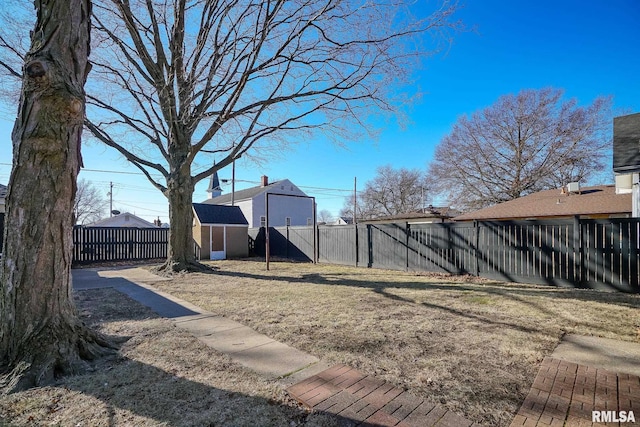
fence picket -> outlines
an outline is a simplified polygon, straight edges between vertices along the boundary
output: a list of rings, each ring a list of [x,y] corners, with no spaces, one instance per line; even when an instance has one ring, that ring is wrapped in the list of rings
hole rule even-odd
[[[558,286],[580,286],[640,293],[640,219],[583,220],[576,218],[565,220],[496,221],[478,221],[474,223],[451,223],[417,224],[404,224],[371,224],[352,226],[319,226],[318,234],[319,262],[354,265],[357,252],[359,266],[402,270],[476,274],[483,277],[527,283],[548,284]],[[282,229],[274,228],[276,238],[271,239],[271,254],[286,257],[286,251],[305,254],[308,260],[313,252],[311,239],[305,234],[305,227],[294,227],[290,231],[288,240]],[[259,255],[264,253],[263,231],[251,228],[250,233],[256,248],[263,248]],[[355,240],[357,226],[357,246]]]
[[[156,229],[147,229],[116,227],[88,227],[76,226],[73,230],[73,239],[74,243],[73,254],[73,264],[85,264],[99,262],[129,261],[166,258],[168,241],[169,229],[160,228]]]
[[[453,274],[468,273],[495,279],[566,286],[584,286],[600,289],[609,289],[640,293],[640,219],[581,220],[577,218],[568,220],[502,221],[480,221],[473,223],[400,224],[374,224],[343,226],[320,226],[317,230],[317,254],[320,262],[353,265],[364,267],[417,271],[447,272]],[[169,229],[105,228],[75,227],[73,231],[74,246],[73,255],[75,264],[98,262],[166,258]],[[277,227],[270,230],[270,251],[273,256],[294,258],[300,260],[312,260],[314,255],[314,227]],[[249,229],[250,241],[255,255],[264,255],[264,229]]]

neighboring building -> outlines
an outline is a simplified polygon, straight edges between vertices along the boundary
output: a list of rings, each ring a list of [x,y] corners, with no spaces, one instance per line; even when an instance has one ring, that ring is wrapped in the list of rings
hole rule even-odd
[[[283,226],[288,225],[292,226],[309,225],[313,224],[314,208],[313,199],[309,197],[290,181],[286,179],[269,184],[267,176],[262,176],[260,186],[237,191],[233,194],[225,194],[210,198],[202,202],[205,204],[224,205],[228,206],[233,205],[238,206],[247,220],[250,228],[257,228],[265,225],[266,217],[266,194],[269,193],[269,226]],[[220,187],[217,173],[213,174],[208,191],[214,196],[218,191],[210,191]]]
[[[327,225],[333,225],[331,226],[338,225],[352,225],[353,223],[353,218],[351,217],[339,217],[333,221],[326,224]]]
[[[414,212],[403,214],[387,216],[369,220],[361,220],[357,221],[362,224],[390,223],[415,224],[434,223],[451,222],[454,217],[461,213],[449,207],[438,207],[430,206],[423,212]]]
[[[248,257],[248,222],[238,206],[231,206],[193,203],[194,221],[193,236],[196,243],[200,248],[201,259],[217,260],[231,258]]]
[[[631,194],[616,192],[616,185],[604,185],[580,188],[577,183],[572,183],[562,189],[546,190],[455,217],[454,221],[491,220],[558,219],[572,218],[576,216],[586,219],[631,218],[632,207]]]
[[[84,225],[86,227],[123,227],[146,228],[160,228],[152,222],[149,222],[131,213],[125,212],[108,218],[97,221],[93,223]]]

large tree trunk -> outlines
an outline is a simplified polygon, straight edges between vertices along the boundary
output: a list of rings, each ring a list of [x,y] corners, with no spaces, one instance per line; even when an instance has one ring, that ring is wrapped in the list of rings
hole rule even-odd
[[[196,261],[194,251],[192,198],[194,190],[194,185],[189,166],[182,162],[180,167],[174,168],[168,180],[166,194],[169,201],[169,211],[170,231],[167,262],[159,269],[168,273],[182,271],[198,271],[205,267]]]
[[[87,329],[77,316],[71,296],[70,272],[72,257],[73,206],[76,189],[76,179],[80,163],[80,143],[84,114],[84,85],[88,71],[90,0],[36,0],[37,20],[32,39],[32,47],[25,60],[22,94],[12,137],[14,149],[13,167],[9,184],[5,222],[7,230],[0,273],[0,365],[3,373],[0,383],[6,393],[49,382],[59,375],[78,372],[88,360],[106,352],[111,345],[101,336]]]

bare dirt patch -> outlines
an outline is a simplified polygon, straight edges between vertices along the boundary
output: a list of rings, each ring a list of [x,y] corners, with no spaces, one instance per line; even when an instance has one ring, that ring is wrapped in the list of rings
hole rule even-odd
[[[55,385],[0,397],[0,426],[212,426],[335,426],[337,420],[322,414],[310,414],[289,399],[278,384],[268,381],[232,362],[230,358],[214,351],[189,334],[176,328],[171,321],[159,317],[149,310],[113,289],[76,291],[76,301],[80,314],[86,322],[107,335],[125,340],[117,357],[99,360],[87,374],[62,379]]]
[[[383,379],[486,425],[501,426],[509,424],[527,393],[543,358],[551,353],[566,332],[640,342],[640,296],[495,282],[469,277],[465,278],[314,264],[273,262],[268,272],[263,263],[255,261],[223,261],[210,263],[215,273],[176,274],[172,281],[156,282],[154,286],[206,309],[245,324],[264,334],[330,362],[346,364]]]

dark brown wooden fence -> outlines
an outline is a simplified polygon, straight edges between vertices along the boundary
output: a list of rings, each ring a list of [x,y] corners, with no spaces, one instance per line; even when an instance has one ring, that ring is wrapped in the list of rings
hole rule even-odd
[[[169,229],[163,228],[135,228],[113,227],[82,227],[78,226],[73,228],[73,239],[74,243],[73,256],[73,264],[83,264],[99,262],[143,260],[166,258],[167,252]]]
[[[469,274],[496,279],[516,282],[640,292],[640,219],[570,220],[506,221],[487,221],[470,223],[402,224],[375,224],[352,226],[321,226],[317,228],[318,262],[412,271],[445,272],[455,274]],[[309,260],[313,259],[313,227],[278,227],[270,229],[270,252],[272,256]],[[250,233],[257,255],[264,255],[264,230],[252,229]]]

